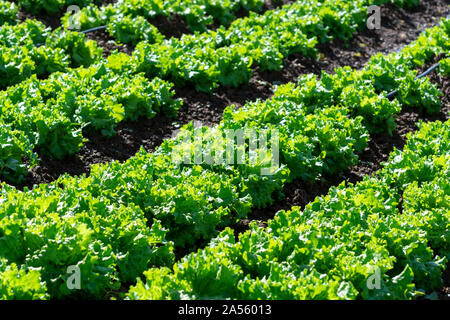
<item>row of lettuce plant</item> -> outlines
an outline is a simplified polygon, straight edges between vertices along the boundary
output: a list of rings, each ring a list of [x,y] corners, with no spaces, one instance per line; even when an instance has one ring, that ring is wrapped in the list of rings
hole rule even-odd
[[[339,173],[357,162],[357,153],[362,151],[367,144],[369,133],[364,123],[374,124],[378,122],[376,115],[390,104],[393,115],[407,99],[406,87],[422,96],[434,88],[426,79],[416,82],[407,75],[393,80],[405,87],[405,95],[391,102],[385,98],[386,92],[381,89],[379,93],[368,90],[371,103],[363,101],[368,97],[357,95],[350,101],[344,98],[348,93],[345,87],[354,85],[356,77],[364,77],[364,72],[347,73],[337,70],[341,77],[323,76],[336,84],[331,88],[343,86],[342,90],[311,89],[306,82],[313,81],[309,76],[302,77],[296,96],[279,93],[291,84],[280,88],[277,95],[265,102],[250,103],[239,110],[230,107],[225,110],[223,122],[212,128],[195,128],[192,124],[185,126],[175,139],[167,140],[153,153],[142,151],[124,163],[115,162],[93,166],[89,176],[75,177],[63,176],[54,183],[37,186],[31,190],[20,191],[3,183],[0,193],[0,256],[2,260],[2,278],[16,277],[14,281],[3,281],[0,291],[4,299],[24,298],[103,297],[126,283],[132,282],[150,267],[172,267],[174,260],[174,248],[190,247],[198,240],[209,240],[217,235],[217,230],[247,215],[251,209],[271,204],[286,182],[296,178],[313,180],[324,174]],[[253,163],[247,155],[241,165],[195,162],[195,155],[189,152],[190,162],[174,161],[180,147],[191,151],[198,147],[205,156],[211,149],[207,144],[219,144],[220,139],[208,139],[209,136],[224,138],[226,129],[263,129],[271,136],[279,135],[279,166],[273,164],[270,151]],[[402,69],[423,64],[435,54],[449,51],[450,20],[444,20],[442,25],[429,30],[410,46],[384,60],[384,68],[372,63],[364,69],[366,73],[389,74],[394,71],[404,75]],[[70,290],[67,285],[70,275],[67,270],[71,267],[78,268],[81,278],[81,290]],[[199,129],[205,139],[192,143],[185,141],[183,134],[195,133]],[[371,87],[378,82],[373,79],[358,83]],[[261,175],[261,168],[270,168],[272,175]],[[329,98],[318,101],[318,95],[323,93]],[[261,148],[252,151],[259,155],[263,153]],[[228,270],[219,268],[226,278]],[[348,285],[349,294],[355,291]],[[396,65],[400,61],[407,66]],[[239,146],[247,150],[249,145]]]
[[[233,230],[227,228],[205,248],[183,258],[172,268],[154,268],[144,272],[145,280],[132,287],[127,295],[129,299],[348,299],[408,299],[421,296],[443,287],[442,274],[450,255],[450,121],[443,123],[439,121],[426,124],[421,123],[419,132],[408,135],[404,151],[394,150],[382,170],[355,185],[343,183],[331,189],[326,196],[318,197],[303,210],[295,206],[289,211],[280,211],[268,223],[267,228],[261,228],[254,222],[236,241]]]
[[[264,0],[192,0],[186,1],[172,0],[168,1],[154,0],[139,1],[133,0],[121,0],[106,6],[97,7],[101,1],[83,0],[56,0],[48,1],[22,0],[16,3],[1,0],[0,5],[0,25],[7,23],[13,24],[17,22],[18,6],[25,10],[37,14],[44,12],[48,14],[55,14],[72,5],[83,7],[81,11],[74,15],[70,9],[62,20],[64,26],[69,29],[78,27],[84,30],[106,24],[110,25],[110,33],[124,43],[136,43],[141,40],[146,40],[150,41],[159,39],[160,34],[154,26],[149,23],[148,19],[164,16],[168,17],[176,15],[184,19],[191,29],[205,31],[205,27],[214,23],[227,25],[236,18],[235,14],[248,11],[260,12],[264,5]]]
[[[141,75],[119,75],[107,68],[107,64],[103,61],[86,68],[78,68],[66,73],[54,72],[47,80],[38,80],[35,75],[19,84],[0,92],[0,131],[4,137],[0,160],[0,173],[9,180],[18,181],[22,180],[27,169],[35,165],[37,160],[36,151],[60,159],[75,154],[84,143],[83,131],[92,130],[100,131],[105,137],[115,135],[115,125],[124,120],[136,121],[140,117],[153,118],[158,112],[174,117],[182,103],[172,98],[174,94],[171,84],[157,78],[150,81]]]
[[[168,17],[174,15],[180,16],[190,27],[198,30],[214,23],[227,24],[236,18],[236,14],[243,12],[255,11],[257,12],[261,11],[264,5],[264,0],[186,0],[182,1],[176,0],[146,0],[142,1],[132,0],[120,0],[110,4],[101,6],[96,6],[102,3],[98,0],[53,0],[49,1],[31,0],[18,0],[19,5],[26,10],[35,14],[45,12],[49,14],[54,14],[71,5],[76,5],[84,8],[81,11],[90,13],[90,21],[82,20],[82,25],[90,27],[95,19],[101,21],[105,21],[112,16],[137,15],[147,18],[162,16]]]
[[[329,0],[321,1],[302,0],[282,7],[276,10],[270,10],[261,15],[253,13],[248,17],[235,20],[229,27],[222,26],[216,30],[190,35],[184,35],[179,39],[173,37],[162,41],[158,31],[139,16],[126,18],[120,17],[110,23],[110,32],[119,37],[121,41],[139,42],[130,61],[124,61],[123,72],[145,72],[148,77],[158,76],[173,82],[178,86],[189,84],[195,86],[196,90],[209,92],[220,84],[227,86],[236,86],[248,82],[253,72],[251,67],[258,66],[263,70],[281,70],[284,58],[293,53],[301,53],[311,57],[317,55],[316,44],[329,41],[334,38],[347,39],[359,28],[363,28],[367,20],[367,8],[372,4],[392,2],[402,6],[418,4],[416,0],[406,1],[384,0],[333,1]],[[79,17],[83,29],[107,23],[87,9],[81,12]],[[143,30],[142,36],[138,34],[139,30]]]
[[[62,71],[83,66],[88,66],[101,59],[103,50],[97,46],[96,42],[92,40],[87,40],[84,34],[76,32],[66,31],[59,29],[52,31],[43,24],[35,20],[26,20],[25,22],[11,25],[7,23],[0,26],[0,89],[16,84],[34,75],[40,78],[44,78],[53,72]]]
[[[65,27],[69,26],[72,21],[76,21],[84,29],[96,27],[101,25],[116,24],[125,17],[143,24],[150,19],[160,16],[167,16],[176,15],[180,17],[184,20],[191,30],[205,32],[207,27],[215,23],[226,27],[229,24],[236,19],[235,13],[243,9],[253,15],[260,13],[265,1],[258,0],[214,1],[197,0],[180,2],[175,0],[167,1],[160,1],[148,0],[144,1],[128,0],[122,0],[108,6],[98,7],[93,5],[83,8],[80,12],[75,15],[67,14],[62,20]],[[394,0],[393,3],[404,6],[408,6],[417,5],[419,1],[415,0],[401,1]],[[323,1],[308,1],[308,6],[315,5]],[[121,22],[128,27],[132,26],[129,22]],[[273,1],[276,3],[281,4],[281,1]],[[373,3],[377,4],[383,2],[378,1]]]

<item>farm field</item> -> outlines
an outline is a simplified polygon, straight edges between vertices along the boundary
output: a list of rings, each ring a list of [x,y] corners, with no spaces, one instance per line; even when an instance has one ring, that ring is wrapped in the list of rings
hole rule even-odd
[[[450,299],[450,2],[446,0],[278,0],[143,0],[21,0],[0,2],[0,300],[94,299],[143,300],[297,300]]]

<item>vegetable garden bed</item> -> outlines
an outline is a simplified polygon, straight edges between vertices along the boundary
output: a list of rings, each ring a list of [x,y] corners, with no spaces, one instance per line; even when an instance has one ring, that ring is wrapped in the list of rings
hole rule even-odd
[[[181,5],[176,1],[56,1],[51,8],[36,0],[0,1],[0,143],[0,299],[110,299],[373,299],[448,298],[448,260],[450,256],[449,186],[450,38],[449,4],[446,0],[412,1],[228,1],[190,0]],[[225,137],[228,130],[266,130],[270,137],[279,136],[279,167],[270,167],[271,175],[260,175],[267,163],[247,159],[235,165],[195,163],[174,163],[173,153],[187,146],[182,134],[196,134],[198,124],[204,137]],[[68,4],[80,4],[81,29],[106,25],[106,29],[84,34],[59,28],[68,26],[69,14],[64,14]],[[382,25],[378,31],[366,29],[367,7],[374,3],[381,6]],[[73,290],[67,286],[69,265],[81,271],[81,289]],[[364,286],[374,267],[381,272],[383,287],[375,291]],[[415,77],[437,62],[440,67],[421,79]],[[208,148],[204,141],[194,148]],[[395,98],[386,96],[397,89]],[[256,155],[264,152],[258,144]]]

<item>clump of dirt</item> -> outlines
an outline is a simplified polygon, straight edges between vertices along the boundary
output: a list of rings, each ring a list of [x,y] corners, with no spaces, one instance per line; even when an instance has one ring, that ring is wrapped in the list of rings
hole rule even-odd
[[[104,30],[97,30],[99,31],[90,32],[86,34],[86,38],[92,40],[96,41],[99,47],[103,48],[103,57],[106,58],[110,55],[115,51],[121,52],[126,54],[131,55],[134,50],[134,46],[131,44],[121,44],[116,42],[115,38],[109,35],[108,31]]]
[[[148,21],[153,25],[167,38],[175,37],[176,38],[180,38],[184,34],[192,34],[192,31],[183,18],[180,15],[174,14],[172,16],[166,16],[160,15],[150,19]]]

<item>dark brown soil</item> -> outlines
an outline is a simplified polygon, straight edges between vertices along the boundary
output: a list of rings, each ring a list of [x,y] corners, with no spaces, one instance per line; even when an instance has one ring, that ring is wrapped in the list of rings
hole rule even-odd
[[[364,30],[355,34],[356,38],[367,43],[376,42],[376,47],[367,46],[357,48],[353,46],[346,47],[338,43],[330,44],[328,51],[323,51],[324,60],[317,61],[298,55],[293,55],[286,60],[283,70],[279,72],[262,72],[257,68],[249,83],[238,88],[220,87],[211,94],[200,93],[190,88],[176,88],[177,98],[181,98],[184,103],[177,118],[173,119],[160,115],[153,119],[142,119],[137,122],[126,122],[119,124],[117,136],[108,139],[96,133],[90,133],[86,135],[89,140],[76,156],[60,161],[42,157],[40,163],[32,169],[25,183],[17,187],[23,188],[25,186],[31,187],[36,184],[54,181],[62,174],[66,173],[73,175],[89,174],[91,164],[109,162],[115,160],[123,161],[132,156],[142,147],[148,151],[153,151],[165,138],[170,138],[179,127],[191,121],[197,121],[205,125],[212,125],[217,123],[221,120],[223,111],[226,106],[234,104],[238,107],[242,106],[245,102],[269,98],[272,94],[273,85],[296,80],[298,76],[308,73],[320,74],[320,70],[332,71],[336,66],[347,65],[357,68],[364,64],[377,50],[384,51],[394,48],[400,43],[405,44],[410,42],[413,37],[400,40],[400,33],[394,31],[392,37],[386,37],[381,40],[378,32],[368,32]],[[429,6],[424,7],[422,12],[416,10],[407,12],[410,16],[410,23],[418,27],[410,34],[416,34],[426,27],[419,24],[421,20],[437,20],[437,16],[442,13],[443,0],[433,0],[426,2]],[[389,22],[385,21],[387,25],[397,26],[405,24],[399,17],[404,10],[396,9],[389,16],[395,20]],[[387,143],[393,143],[393,137],[386,136],[378,138]],[[353,58],[355,52],[359,53],[358,59]],[[414,123],[414,113],[409,120]],[[111,39],[104,38],[105,44]],[[374,144],[375,152],[378,146]],[[430,6],[436,10],[432,12]]]
[[[284,5],[292,3],[293,3],[297,0],[279,0],[275,1],[271,0],[265,0],[265,2],[262,11],[263,12],[270,10],[274,10],[283,6]]]
[[[103,48],[103,57],[105,58],[107,57],[116,50],[119,52],[125,53],[131,55],[134,50],[134,46],[131,44],[121,44],[117,43],[113,37],[109,35],[108,31],[104,30],[100,30],[92,32],[86,34],[86,38],[92,40],[96,41],[99,47]]]
[[[450,302],[450,263],[448,263],[446,269],[443,274],[443,279],[444,285],[442,289],[438,292],[439,299],[442,300],[449,300]]]
[[[44,25],[53,29],[60,27],[61,23],[61,17],[64,15],[65,11],[63,11],[54,15],[49,15],[45,13],[42,13],[38,15],[34,15],[24,10],[23,8],[19,7],[18,14],[17,18],[21,21],[25,21],[27,19],[34,19],[39,21],[43,23]]]
[[[97,6],[102,7],[100,6],[105,6],[116,3],[119,0],[97,0],[96,3]]]

